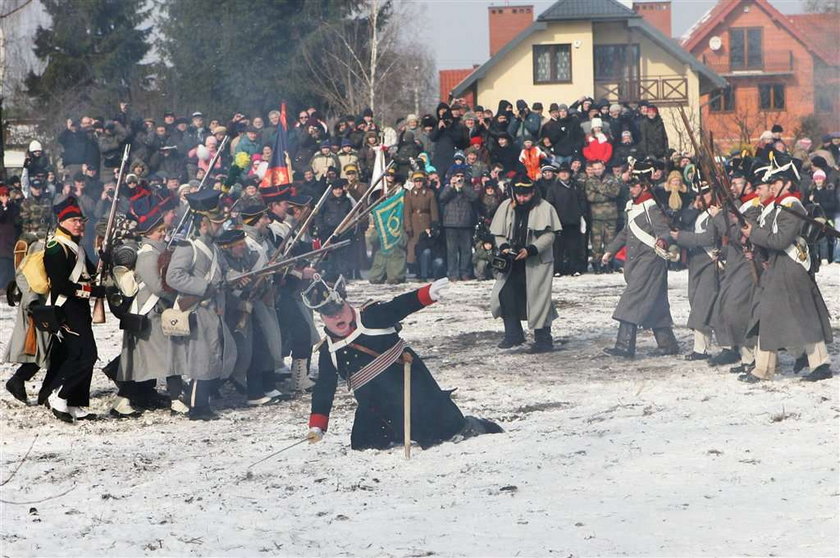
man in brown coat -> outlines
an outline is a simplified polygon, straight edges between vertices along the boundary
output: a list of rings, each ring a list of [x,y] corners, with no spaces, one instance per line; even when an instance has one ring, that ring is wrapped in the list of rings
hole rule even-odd
[[[416,171],[411,174],[412,188],[405,196],[404,217],[404,226],[408,237],[407,256],[406,260],[410,268],[415,268],[417,260],[415,249],[422,233],[430,233],[431,229],[439,224],[439,209],[435,195],[428,186],[426,173],[422,171]],[[411,270],[416,272],[419,270]]]

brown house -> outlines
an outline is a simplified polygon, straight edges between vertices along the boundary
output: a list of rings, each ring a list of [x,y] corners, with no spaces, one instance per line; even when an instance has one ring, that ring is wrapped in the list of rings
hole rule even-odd
[[[785,138],[792,138],[801,125],[802,117],[817,115],[826,131],[840,129],[840,94],[840,52],[837,33],[840,28],[840,14],[819,14],[783,15],[766,0],[722,0],[694,25],[681,40],[682,46],[707,66],[726,79],[729,84],[727,88],[702,96],[702,126],[713,133],[716,140],[724,146],[753,145],[761,133],[776,124],[783,126]]]

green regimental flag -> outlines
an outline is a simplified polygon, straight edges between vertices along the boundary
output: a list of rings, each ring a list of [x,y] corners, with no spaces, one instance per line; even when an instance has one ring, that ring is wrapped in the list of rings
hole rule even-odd
[[[401,188],[399,192],[395,194],[380,204],[373,210],[374,222],[381,245],[381,249],[384,253],[388,253],[400,242],[403,232],[404,194],[405,190]]]

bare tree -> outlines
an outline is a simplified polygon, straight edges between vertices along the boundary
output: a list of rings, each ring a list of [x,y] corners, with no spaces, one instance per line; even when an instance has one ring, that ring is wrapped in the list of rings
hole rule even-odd
[[[840,0],[805,0],[803,3],[803,8],[806,13],[840,13]]]
[[[409,38],[403,31],[408,28],[400,23],[413,20],[413,5],[407,2],[392,3],[388,0],[367,0],[358,14],[340,22],[324,26],[301,46],[300,63],[304,65],[305,86],[326,102],[332,113],[358,114],[366,107],[370,107],[378,119],[390,117],[397,113],[411,110],[411,101],[415,98],[426,100],[434,70],[434,64],[426,46]]]

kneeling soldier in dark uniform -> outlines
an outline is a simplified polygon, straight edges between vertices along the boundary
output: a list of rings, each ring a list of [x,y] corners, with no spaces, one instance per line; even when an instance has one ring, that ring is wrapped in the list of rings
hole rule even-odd
[[[448,283],[448,279],[441,279],[420,289],[403,294],[387,302],[374,304],[360,309],[353,307],[344,300],[343,277],[332,288],[317,277],[310,288],[302,294],[308,306],[320,312],[325,325],[326,338],[319,348],[319,376],[313,391],[308,437],[312,442],[319,441],[326,430],[339,376],[347,382],[358,403],[351,438],[351,448],[356,449],[384,449],[403,442],[404,408],[404,362],[410,362],[411,394],[410,418],[411,438],[426,448],[460,435],[466,437],[483,433],[497,433],[503,430],[491,421],[464,416],[450,397],[450,393],[440,388],[420,358],[398,334],[398,321],[440,299],[442,290]]]

